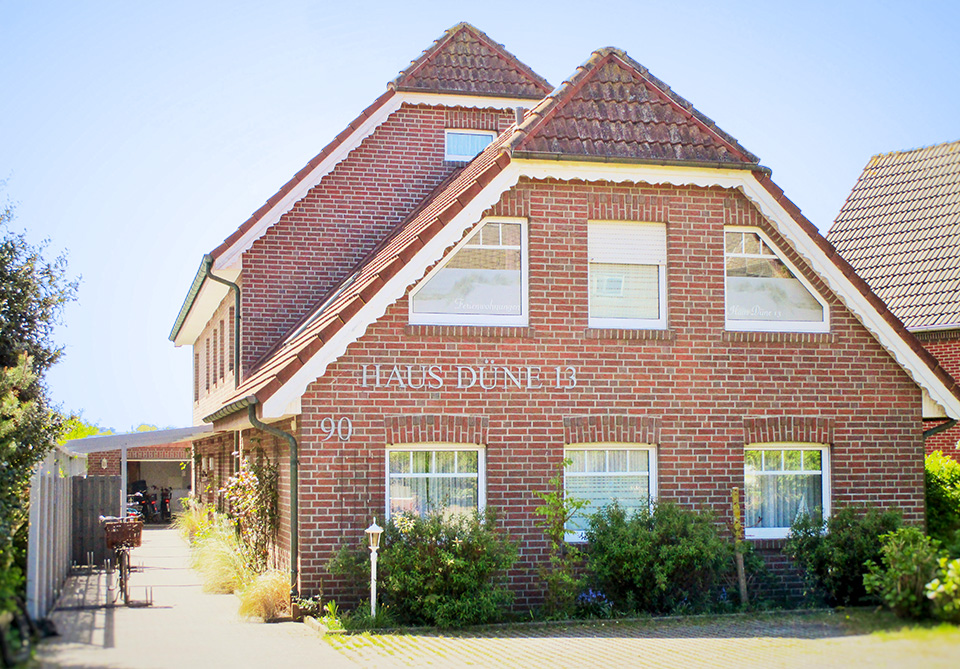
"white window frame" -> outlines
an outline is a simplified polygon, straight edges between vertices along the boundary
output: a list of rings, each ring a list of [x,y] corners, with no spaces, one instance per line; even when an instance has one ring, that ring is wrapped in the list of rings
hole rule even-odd
[[[589,443],[569,443],[564,446],[564,460],[568,457],[568,451],[573,450],[633,451],[643,450],[648,452],[648,476],[649,496],[648,503],[651,509],[658,496],[658,476],[657,445],[639,442],[593,442]],[[586,536],[584,531],[565,531],[565,541],[569,543],[581,543],[586,542]],[[582,475],[579,473],[573,474],[564,468],[564,494],[566,498],[568,477]],[[598,509],[588,506],[583,510],[588,514],[595,513]],[[607,472],[592,474],[614,475]]]
[[[479,326],[527,326],[529,322],[529,258],[528,223],[526,218],[512,217],[486,217],[480,220],[463,239],[424,277],[410,291],[408,301],[408,317],[410,325],[456,325]],[[520,244],[521,260],[521,313],[517,315],[473,314],[450,314],[418,313],[414,311],[415,298],[421,288],[451,260],[486,223],[500,223],[519,224],[521,229],[521,240]]]
[[[493,131],[458,128],[446,128],[444,132],[444,160],[454,162],[469,162],[479,154],[468,155],[464,154],[453,154],[449,152],[449,138],[451,134],[480,135],[490,137],[490,144],[497,138],[497,132]]]
[[[485,447],[481,445],[450,442],[422,442],[409,444],[392,444],[386,448],[384,457],[385,489],[384,493],[385,517],[388,522],[393,516],[391,505],[390,490],[391,486],[390,457],[391,453],[416,451],[425,452],[450,451],[473,452],[477,453],[478,469],[478,511],[482,512],[486,505],[486,476]],[[453,477],[458,475],[433,473],[425,476],[446,477]],[[402,476],[409,476],[407,473]]]
[[[659,317],[655,319],[615,318],[589,316],[588,327],[594,329],[656,329],[663,330],[667,328],[667,286],[666,255],[665,251],[663,262],[653,263],[629,263],[644,266],[656,266],[658,270],[658,285]],[[662,226],[664,231],[664,242],[666,246],[666,225],[655,221],[635,221],[600,219],[590,219],[588,223],[588,250],[589,248],[589,229],[591,225],[602,224],[629,224]],[[592,311],[592,304],[593,296],[590,287],[590,259],[588,256],[588,316]]]
[[[831,513],[832,485],[830,451],[829,445],[809,442],[758,442],[744,445],[743,482],[743,517],[746,518],[746,470],[745,451],[750,450],[766,450],[777,451],[796,450],[817,451],[821,452],[821,507],[822,517],[825,521]],[[787,538],[790,533],[790,527],[780,528],[747,528],[744,521],[744,529],[745,539],[780,539]],[[777,474],[794,475],[801,473],[795,470],[773,472]]]
[[[780,250],[770,239],[762,229],[751,226],[741,226],[731,225],[723,227],[724,237],[724,305],[725,327],[727,331],[782,332],[796,332],[825,333],[830,331],[830,315],[829,306],[819,293],[794,264],[784,257]],[[728,297],[726,267],[727,262],[726,241],[726,232],[745,232],[757,234],[778,259],[790,270],[793,275],[808,291],[823,308],[823,322],[793,321],[766,321],[732,320],[727,318],[728,309],[727,298]]]

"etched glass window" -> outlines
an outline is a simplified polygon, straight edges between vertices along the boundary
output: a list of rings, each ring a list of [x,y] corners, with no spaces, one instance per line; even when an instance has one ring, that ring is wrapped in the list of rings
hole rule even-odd
[[[425,323],[487,324],[491,323],[520,324],[525,317],[524,227],[521,223],[492,221],[484,224],[414,291],[411,302],[412,322]]]
[[[737,329],[792,329],[805,330],[818,329],[826,324],[824,306],[780,258],[762,237],[756,232],[736,230],[725,232],[726,262],[726,319],[728,326]]]

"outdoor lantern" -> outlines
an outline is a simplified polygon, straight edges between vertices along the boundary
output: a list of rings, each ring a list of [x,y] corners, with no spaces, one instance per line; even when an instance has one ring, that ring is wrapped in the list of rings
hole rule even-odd
[[[373,523],[365,531],[368,537],[369,546],[371,553],[371,587],[370,604],[371,618],[376,615],[377,552],[381,535],[383,532],[383,528],[377,525],[374,517]]]

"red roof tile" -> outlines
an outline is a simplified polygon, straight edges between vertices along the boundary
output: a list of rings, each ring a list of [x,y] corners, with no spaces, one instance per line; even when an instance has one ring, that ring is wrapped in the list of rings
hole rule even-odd
[[[398,90],[529,98],[539,100],[552,89],[548,82],[518,60],[501,45],[491,40],[486,34],[467,23],[461,23],[451,28],[396,78],[391,85]]]
[[[828,234],[828,239],[908,328],[922,329],[960,326],[960,145],[959,141],[908,151],[877,155],[870,159]]]
[[[551,157],[557,156],[707,164],[757,164],[759,159],[741,146],[689,103],[620,50],[607,48],[593,53],[571,78],[535,108],[521,128],[526,135],[511,147],[516,157],[523,155]]]

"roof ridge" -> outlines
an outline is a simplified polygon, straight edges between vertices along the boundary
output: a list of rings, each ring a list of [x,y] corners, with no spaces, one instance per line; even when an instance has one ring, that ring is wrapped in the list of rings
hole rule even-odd
[[[746,149],[733,137],[718,127],[714,121],[699,111],[687,100],[675,92],[664,82],[655,76],[645,67],[633,59],[622,49],[610,45],[596,50],[579,66],[571,76],[555,89],[539,104],[532,111],[531,116],[538,115],[536,122],[524,122],[520,127],[523,136],[510,141],[510,151],[520,151],[544,124],[580,90],[600,69],[610,59],[617,58],[623,65],[637,73],[644,82],[648,84],[668,102],[679,109],[692,120],[704,128],[746,162],[759,164],[759,157]]]
[[[544,93],[549,92],[552,88],[548,81],[520,60],[501,43],[495,41],[484,32],[467,22],[462,21],[448,29],[438,38],[391,81],[386,85],[389,90],[405,90],[404,80],[409,79],[435,57],[460,32],[467,31],[528,78],[532,84]]]
[[[868,165],[877,159],[926,151],[933,149],[938,149],[952,147],[948,150],[960,150],[960,139],[956,140],[928,145],[902,150],[897,150],[873,155],[868,163]]]

